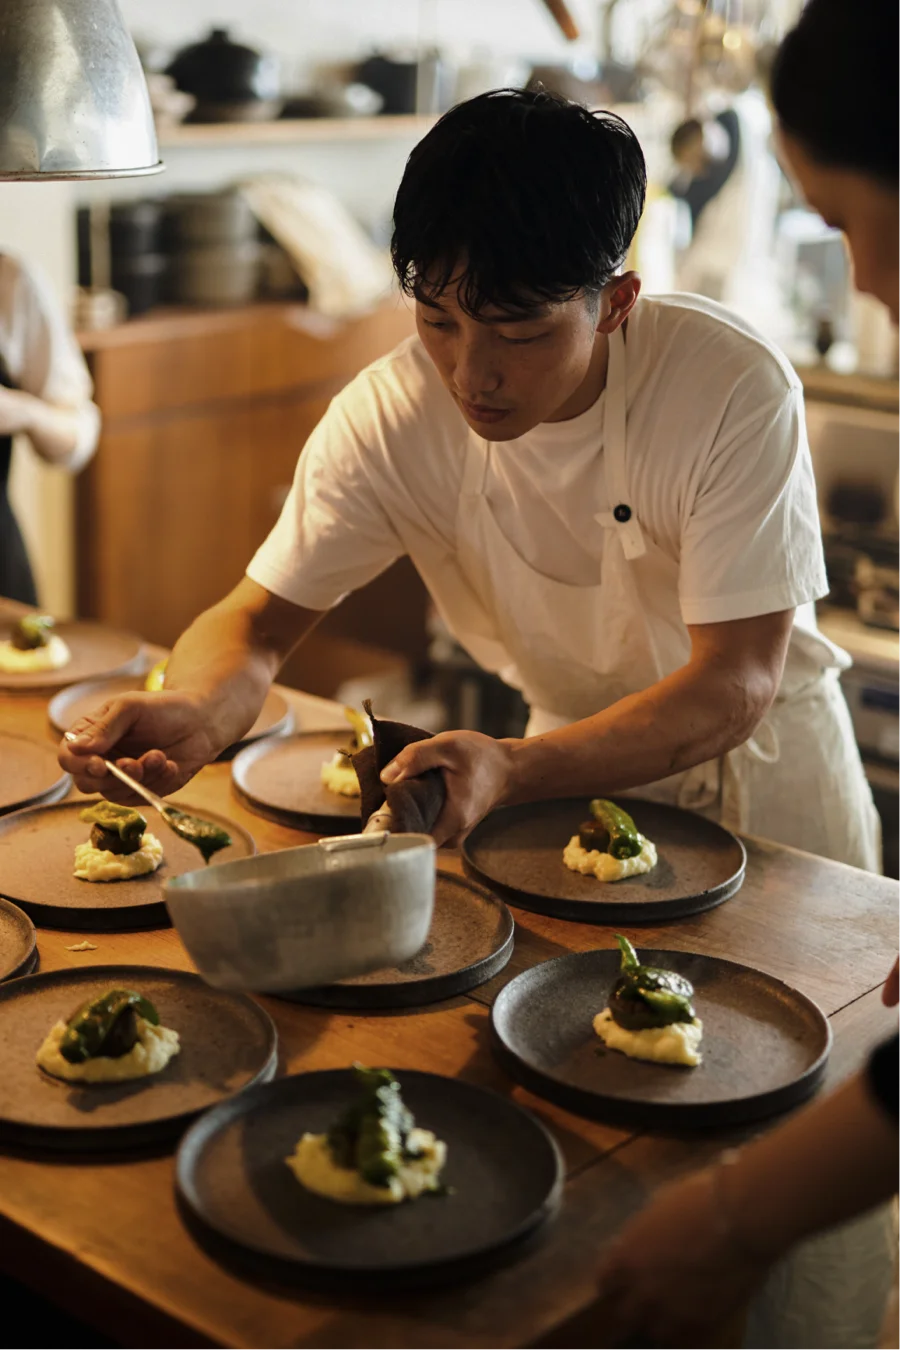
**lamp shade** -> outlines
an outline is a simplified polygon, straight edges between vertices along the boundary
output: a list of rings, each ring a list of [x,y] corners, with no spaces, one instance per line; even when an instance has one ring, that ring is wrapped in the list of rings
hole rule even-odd
[[[150,101],[140,61],[115,0],[2,0],[0,7],[0,180],[88,179],[153,174],[161,169]]]

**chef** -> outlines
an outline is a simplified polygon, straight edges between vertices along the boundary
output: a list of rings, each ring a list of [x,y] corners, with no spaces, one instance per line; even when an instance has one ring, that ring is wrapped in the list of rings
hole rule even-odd
[[[812,606],[827,590],[800,383],[785,359],[745,323],[712,302],[689,294],[641,298],[639,278],[624,265],[643,207],[646,177],[641,149],[625,122],[540,92],[498,91],[461,104],[443,118],[410,155],[396,201],[392,258],[403,290],[414,299],[418,334],[364,372],[336,397],[304,449],[281,517],[232,594],[197,619],[173,650],[163,695],[123,695],[74,727],[60,758],[82,789],[124,796],[97,756],[108,755],[161,794],[173,791],[252,724],[281,662],[327,610],[405,553],[413,559],[447,625],[476,660],[522,691],[532,710],[526,739],[498,741],[473,732],[451,732],[407,749],[385,772],[397,779],[440,766],[448,791],[435,836],[454,842],[496,805],[556,795],[609,795],[631,789],[707,813],[737,828],[871,869],[879,867],[877,819],[837,680],[847,658],[817,632]]]
[[[43,461],[72,473],[78,472],[92,456],[98,440],[100,415],[91,398],[92,387],[85,361],[71,333],[60,306],[44,277],[11,254],[0,253],[0,595],[36,606],[38,598],[30,563],[8,494],[14,435],[24,435]]]

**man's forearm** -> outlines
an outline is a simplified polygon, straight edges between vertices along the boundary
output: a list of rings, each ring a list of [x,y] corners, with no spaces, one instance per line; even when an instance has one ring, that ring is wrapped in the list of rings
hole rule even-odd
[[[650,783],[717,757],[739,745],[750,736],[770,704],[774,689],[764,673],[688,665],[646,690],[621,700],[599,714],[545,735],[511,743],[512,784],[504,800],[508,803],[569,795],[606,795]]]
[[[818,1102],[740,1152],[733,1164],[722,1168],[718,1188],[726,1219],[739,1243],[764,1257],[777,1256],[799,1240],[856,1216],[889,1198],[897,1189],[897,1129],[870,1090],[863,1071],[831,1095]]]
[[[294,645],[315,625],[320,615],[267,596],[263,589],[245,579],[232,595],[199,616],[176,642],[167,666],[165,688],[189,693],[198,700],[218,751],[237,741],[256,720],[271,684]]]

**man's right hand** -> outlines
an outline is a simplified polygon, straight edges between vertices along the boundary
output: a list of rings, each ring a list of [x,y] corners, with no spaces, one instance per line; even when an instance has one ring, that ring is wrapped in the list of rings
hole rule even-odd
[[[59,763],[83,793],[98,793],[120,803],[134,804],[140,800],[104,768],[103,759],[113,760],[129,775],[163,797],[182,787],[221,751],[206,709],[196,696],[175,690],[123,695],[104,704],[93,713],[81,718],[65,735],[59,747]]]

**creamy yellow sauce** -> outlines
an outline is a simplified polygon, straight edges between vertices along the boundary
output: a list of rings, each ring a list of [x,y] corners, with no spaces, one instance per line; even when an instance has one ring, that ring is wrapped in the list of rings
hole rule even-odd
[[[702,1036],[702,1021],[696,1017],[691,1023],[678,1022],[663,1027],[629,1030],[616,1023],[608,1007],[593,1018],[593,1029],[610,1049],[617,1050],[632,1058],[695,1067],[701,1063],[699,1048]]]
[[[416,1128],[409,1132],[408,1146],[423,1156],[406,1161],[386,1186],[374,1186],[364,1180],[356,1169],[340,1167],[334,1160],[325,1135],[303,1134],[293,1154],[285,1160],[299,1183],[312,1192],[341,1203],[355,1205],[394,1205],[436,1189],[446,1160],[446,1145],[430,1131]]]
[[[355,770],[352,765],[340,751],[335,754],[332,760],[324,762],[321,769],[321,780],[325,787],[336,794],[348,797],[360,797],[359,781]]]
[[[30,673],[58,669],[66,665],[71,659],[71,653],[65,641],[57,635],[52,635],[46,645],[28,650],[19,650],[8,641],[0,641],[0,671],[7,673]]]
[[[602,882],[615,882],[631,876],[647,873],[656,865],[658,858],[655,845],[643,836],[639,836],[642,844],[641,852],[633,858],[617,859],[608,853],[597,850],[584,850],[576,833],[570,840],[563,853],[563,860],[567,868],[585,875],[593,875]]]
[[[128,1053],[119,1057],[97,1056],[77,1064],[70,1063],[62,1056],[59,1047],[67,1025],[61,1019],[52,1028],[37,1053],[36,1060],[39,1067],[56,1077],[69,1081],[92,1083],[125,1081],[144,1077],[160,1072],[180,1050],[179,1033],[171,1028],[154,1025],[138,1015],[137,1022],[138,1040]]]
[[[107,850],[97,849],[89,840],[75,847],[74,877],[92,882],[110,882],[129,879],[155,871],[163,861],[163,845],[151,832],[144,832],[141,849],[133,853],[120,855]]]

